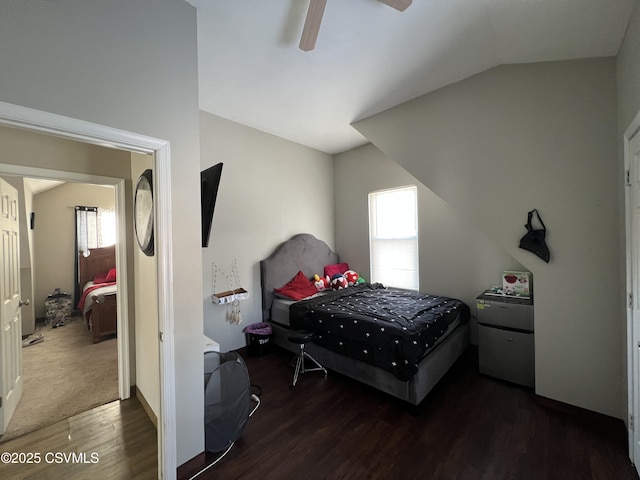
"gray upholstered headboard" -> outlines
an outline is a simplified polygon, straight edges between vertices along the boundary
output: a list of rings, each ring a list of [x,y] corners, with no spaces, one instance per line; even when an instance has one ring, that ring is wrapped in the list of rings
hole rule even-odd
[[[330,249],[326,243],[309,234],[297,234],[280,245],[268,258],[261,261],[260,263],[262,290],[262,302],[263,320],[267,321],[270,316],[270,310],[273,299],[273,290],[282,286],[288,282],[300,271],[310,278],[317,274],[322,275],[324,271],[324,265],[338,263],[339,259],[338,255]]]

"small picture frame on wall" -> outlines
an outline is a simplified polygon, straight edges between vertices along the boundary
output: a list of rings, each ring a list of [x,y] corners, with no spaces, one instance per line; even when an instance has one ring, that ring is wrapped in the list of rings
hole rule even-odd
[[[35,212],[31,212],[30,219],[30,229],[33,230],[34,230],[35,226]]]

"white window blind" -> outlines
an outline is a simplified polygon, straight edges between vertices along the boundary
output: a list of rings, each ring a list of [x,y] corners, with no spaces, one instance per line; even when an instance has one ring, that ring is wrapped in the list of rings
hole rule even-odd
[[[111,209],[99,208],[98,211],[97,221],[98,247],[115,245],[116,241],[116,219],[115,210]]]
[[[387,286],[416,290],[419,289],[418,248],[417,191],[417,187],[413,186],[399,188],[369,193],[370,259],[371,282],[379,282]]]
[[[92,207],[88,207],[76,206],[76,230],[78,247],[78,251],[86,252],[90,249],[107,246],[114,245],[116,240],[116,219],[114,210]]]

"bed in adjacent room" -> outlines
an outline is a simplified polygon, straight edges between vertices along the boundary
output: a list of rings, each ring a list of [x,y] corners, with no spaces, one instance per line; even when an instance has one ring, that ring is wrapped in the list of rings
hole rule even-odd
[[[263,320],[272,323],[274,343],[296,354],[300,346],[288,342],[288,330],[312,330],[315,334],[314,343],[306,346],[306,350],[328,369],[341,373],[415,405],[420,403],[469,345],[469,307],[456,299],[388,288],[379,284],[357,283],[342,289],[328,289],[318,294],[304,285],[317,275],[325,276],[325,267],[344,269],[346,264],[340,264],[338,255],[330,249],[326,243],[308,234],[299,234],[280,245],[269,258],[261,261]]]
[[[82,311],[83,318],[88,328],[91,332],[94,344],[100,342],[105,336],[117,334],[117,277],[115,263],[115,246],[99,248],[90,249],[87,256],[82,251],[79,256],[79,281],[83,292],[78,304],[78,309]]]

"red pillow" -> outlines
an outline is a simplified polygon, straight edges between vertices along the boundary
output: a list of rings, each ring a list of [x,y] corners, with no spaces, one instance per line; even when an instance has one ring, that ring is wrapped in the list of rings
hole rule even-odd
[[[116,282],[116,270],[115,268],[111,268],[107,274],[105,283],[114,282]]]
[[[317,291],[313,283],[306,277],[302,271],[299,271],[294,278],[282,287],[274,289],[274,294],[297,301],[317,293]]]
[[[324,275],[329,276],[330,280],[335,274],[342,274],[348,270],[349,270],[349,265],[346,263],[337,263],[339,264],[326,265],[324,268]]]
[[[97,274],[96,274],[93,280],[94,284],[100,284],[105,283],[107,282],[106,277],[107,279],[107,274],[103,273],[99,273]]]

